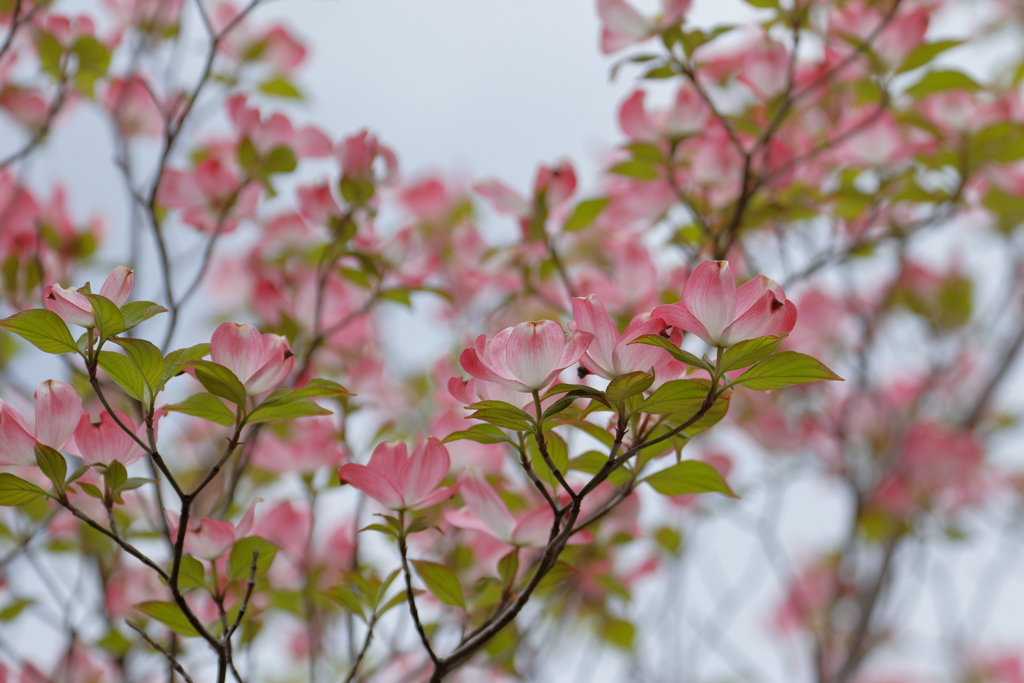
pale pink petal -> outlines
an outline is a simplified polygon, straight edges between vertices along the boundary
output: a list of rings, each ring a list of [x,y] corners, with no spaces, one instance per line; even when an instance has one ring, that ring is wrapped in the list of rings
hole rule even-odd
[[[769,330],[776,326],[772,326],[772,317],[777,313],[784,315],[785,304],[775,298],[775,294],[771,292],[765,292],[761,298],[741,315],[722,334],[720,341],[722,346],[729,346],[747,339],[755,339],[770,334]],[[791,304],[791,308],[796,312],[796,307]]]
[[[792,301],[786,300],[781,308],[773,310],[771,319],[766,328],[765,335],[774,335],[789,334],[793,329],[797,321],[797,310],[795,305]]]
[[[256,504],[262,502],[262,498],[256,497],[251,503],[247,511],[240,522],[235,528],[234,533],[236,540],[247,536],[253,525]]]
[[[243,384],[263,365],[264,347],[261,333],[253,326],[248,324],[241,325],[227,322],[220,325],[213,334],[211,341],[211,360],[231,370]]]
[[[389,509],[397,510],[404,508],[404,502],[398,490],[379,473],[363,465],[350,463],[342,466],[339,470],[339,479],[344,483],[350,484],[363,492]]]
[[[332,144],[329,138],[320,130],[312,126],[306,126],[296,131],[294,139],[294,144],[296,152],[299,156],[306,157],[323,157],[330,156],[332,152]]]
[[[424,444],[420,444],[411,455],[402,491],[404,500],[411,507],[416,505],[433,491],[447,475],[450,468],[450,459],[447,449],[436,438],[431,438]]]
[[[39,385],[35,393],[36,402],[35,411],[35,434],[39,442],[58,450],[62,449],[77,427],[82,411],[82,401],[71,385],[58,380],[46,380]]]
[[[592,294],[584,298],[573,298],[572,305],[574,318],[577,330],[591,333],[594,337],[586,352],[586,356],[593,360],[596,365],[604,370],[601,376],[609,375],[614,376],[614,352],[620,336],[617,327],[610,317],[600,299]]]
[[[589,332],[577,330],[565,336],[562,352],[553,371],[544,382],[544,386],[549,382],[563,369],[577,363],[587,351],[595,336]]]
[[[651,313],[652,318],[658,318],[675,328],[693,333],[710,345],[715,345],[717,340],[712,337],[702,323],[694,317],[682,302],[657,306]]]
[[[664,349],[646,344],[629,344],[629,342],[648,334],[659,334],[665,329],[665,320],[654,318],[631,325],[623,335],[621,342],[615,347],[613,361],[614,368],[617,374],[624,374],[637,371],[647,372],[651,369],[660,367],[672,359],[671,355]]]
[[[186,551],[198,558],[209,560],[213,560],[225,554],[235,542],[235,528],[230,522],[222,520],[215,520],[208,517],[201,520],[199,528],[186,534],[184,547]]]
[[[63,288],[59,285],[55,284],[44,289],[43,301],[46,308],[55,313],[66,323],[78,325],[82,327],[94,327],[94,319],[90,303],[86,297],[74,288]]]
[[[622,105],[619,112],[619,123],[622,130],[629,138],[636,140],[646,140],[657,139],[658,135],[657,130],[652,126],[644,106],[645,92],[638,89]]]
[[[532,547],[545,547],[548,542],[554,518],[551,509],[547,507],[540,507],[528,513],[517,522],[511,536],[512,545]]]
[[[115,305],[119,307],[123,305],[128,301],[134,286],[134,272],[126,267],[122,266],[118,266],[107,277],[100,290],[99,294],[112,301]]]
[[[291,373],[294,363],[294,355],[285,337],[272,334],[262,334],[261,339],[263,350],[262,359],[263,363],[244,383],[248,395],[256,395],[275,387],[283,381]]]
[[[368,463],[368,467],[382,476],[400,493],[404,490],[409,466],[409,461],[406,443],[391,443],[381,442],[375,449]]]
[[[467,508],[485,525],[491,535],[506,542],[511,542],[515,521],[505,504],[491,486],[477,474],[466,474],[461,480],[461,486],[460,491]]]
[[[679,22],[689,10],[691,4],[691,0],[661,0],[662,8],[662,16],[660,22],[660,26],[670,26]]]
[[[602,38],[602,50],[607,54],[614,52],[634,42],[641,40],[651,34],[654,28],[651,23],[623,0],[598,0],[598,12],[604,26]]]
[[[739,317],[762,298],[765,292],[769,291],[770,286],[777,283],[763,275],[758,275],[737,288],[735,315]],[[785,300],[784,294],[780,299]]]
[[[457,482],[454,486],[444,487],[437,489],[417,503],[408,509],[419,510],[430,507],[450,498],[461,488]]]
[[[459,377],[453,377],[448,380],[447,386],[449,394],[464,405],[473,404],[476,400],[470,387],[471,383],[475,383],[475,379],[465,380]],[[465,352],[473,352],[470,348]]]
[[[74,434],[75,448],[87,463],[108,465],[116,460],[126,465],[138,458],[143,452],[129,435],[120,428],[107,411],[100,413],[100,422],[93,425],[87,412],[82,413]],[[127,426],[134,428],[134,423],[123,413],[115,411],[120,420]]]
[[[473,511],[468,508],[462,508],[455,510],[445,510],[443,515],[445,520],[453,526],[463,529],[479,532],[493,537],[494,533],[488,525],[476,515]],[[500,539],[508,544],[511,538]]]
[[[483,361],[477,348],[470,348],[464,350],[460,357],[460,364],[464,370],[474,377],[483,381],[497,383],[519,392],[528,392],[532,390],[520,382],[502,377],[497,374],[487,365]],[[480,335],[478,341],[486,340],[485,335]]]
[[[545,321],[520,323],[514,327],[502,356],[513,377],[533,390],[543,389],[549,381],[549,377],[553,371],[566,367],[566,365],[559,366],[559,361],[566,346],[566,336],[560,324],[552,321]],[[574,362],[586,351],[586,343],[579,350],[577,357],[569,362]],[[492,341],[492,354],[501,355],[500,349],[495,349]],[[586,337],[593,338],[587,332]]]
[[[527,201],[517,192],[500,181],[495,179],[490,179],[478,183],[473,186],[474,191],[488,199],[496,211],[500,213],[522,217],[529,216],[531,212]]]
[[[30,432],[22,417],[8,404],[0,399],[0,465],[15,465],[32,466],[36,465],[35,448],[36,440]]]
[[[735,282],[727,261],[715,261],[705,260],[697,266],[687,280],[682,293],[682,302],[695,319],[701,322],[712,340],[717,340],[725,328],[733,322],[737,296]]]

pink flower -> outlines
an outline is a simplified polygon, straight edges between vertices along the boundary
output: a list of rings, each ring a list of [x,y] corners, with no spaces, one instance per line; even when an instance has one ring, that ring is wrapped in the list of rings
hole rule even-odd
[[[712,346],[727,347],[744,340],[770,335],[788,334],[796,324],[797,313],[795,305],[786,299],[782,286],[761,274],[737,288],[727,261],[705,260],[696,267],[684,286],[681,302],[655,307],[651,317],[660,318],[670,325],[695,334]]]
[[[85,295],[76,287],[63,288],[58,283],[44,289],[44,303],[47,309],[51,310],[67,323],[89,328],[95,325],[91,304]],[[134,285],[134,272],[123,266],[118,266],[109,274],[101,288],[99,294],[111,300],[119,308],[128,300]]]
[[[241,325],[228,322],[220,325],[211,338],[211,360],[231,370],[245,387],[247,395],[252,396],[271,389],[284,380],[292,370],[294,363],[294,356],[287,341],[282,335],[262,334],[253,326],[248,324]]]
[[[590,332],[578,331],[566,334],[559,323],[548,320],[527,322],[502,330],[489,342],[483,334],[477,338],[474,347],[464,350],[460,357],[461,366],[471,375],[485,381],[497,383],[521,392],[531,393],[545,388],[561,371],[577,362],[586,351],[594,337]]]
[[[628,325],[625,332],[621,334],[598,297],[592,294],[584,298],[576,297],[572,302],[576,330],[591,333],[595,338],[579,361],[589,371],[606,379],[636,371],[646,372],[661,367],[673,359],[664,349],[644,344],[628,344],[639,337],[648,334],[660,334],[665,328],[665,321],[659,318],[652,318],[648,315],[638,315]]]
[[[306,126],[295,128],[289,119],[281,113],[275,113],[262,118],[259,110],[248,105],[244,93],[230,97],[227,103],[229,118],[244,139],[248,139],[258,153],[263,156],[278,147],[287,147],[298,157],[325,157],[331,155],[332,147],[330,139],[322,132],[314,126]]]
[[[151,89],[143,79],[136,75],[126,80],[114,79],[109,83],[104,96],[104,104],[113,116],[120,135],[127,138],[136,135],[151,136],[160,136],[164,129],[164,116],[153,96]]]
[[[119,426],[107,411],[102,411],[99,423],[92,423],[88,412],[82,412],[73,436],[73,442],[68,444],[68,450],[78,455],[89,464],[109,465],[115,460],[126,466],[145,455],[145,451],[134,439]],[[146,427],[145,423],[136,427],[132,419],[116,409],[115,413],[122,423],[133,430],[138,438],[146,442]]]
[[[667,111],[648,112],[645,107],[645,91],[637,90],[622,104],[619,114],[620,127],[630,138],[636,140],[657,141],[663,138],[677,138],[693,134],[704,130],[710,118],[710,108],[695,88],[687,83],[679,88],[672,108]]]
[[[517,518],[513,516],[504,502],[489,484],[477,474],[467,474],[460,478],[460,493],[467,506],[463,509],[445,511],[445,519],[454,526],[487,534],[508,545],[519,547],[543,547],[547,545],[554,518],[551,509],[546,505],[537,508]],[[588,542],[590,536],[582,533],[572,537],[570,543]]]
[[[388,508],[394,510],[417,510],[435,505],[453,496],[459,486],[436,488],[449,472],[450,458],[446,448],[437,439],[431,438],[425,443],[421,443],[408,457],[406,444],[402,443],[393,444],[381,443],[375,448],[368,465],[346,464],[339,469],[340,482],[351,484]]]
[[[67,383],[56,380],[46,380],[38,385],[35,395],[35,430],[30,430],[21,416],[9,405],[0,399],[0,465],[19,465],[32,466],[36,465],[35,444],[41,443],[57,450],[63,449],[75,430],[82,412],[82,403],[74,389]]]
[[[690,6],[690,0],[661,0],[663,12],[661,16],[654,20],[646,18],[623,0],[598,0],[598,12],[603,25],[601,44],[603,53],[609,54],[617,51],[633,43],[642,41],[680,22]]]
[[[255,506],[263,499],[256,497],[237,526],[226,520],[203,518],[196,527],[187,531],[184,543],[184,549],[195,557],[207,560],[215,560],[229,551],[236,541],[247,536],[253,525]],[[178,534],[179,518],[175,513],[167,511],[168,524],[173,539]]]
[[[392,150],[379,142],[376,137],[364,129],[356,134],[346,138],[336,145],[335,154],[345,176],[373,181],[375,178],[374,166],[379,158],[384,164],[383,174],[375,180],[383,184],[391,184],[397,179],[398,171],[397,158]]]

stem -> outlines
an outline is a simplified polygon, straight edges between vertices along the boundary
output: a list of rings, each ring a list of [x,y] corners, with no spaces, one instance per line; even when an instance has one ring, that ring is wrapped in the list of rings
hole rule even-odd
[[[437,667],[441,665],[441,661],[433,649],[420,619],[413,590],[411,575],[407,558],[407,549],[405,531],[405,510],[399,512],[399,521],[403,531],[398,540],[402,570],[405,581],[407,602],[409,606],[409,610],[419,637],[432,662]]]

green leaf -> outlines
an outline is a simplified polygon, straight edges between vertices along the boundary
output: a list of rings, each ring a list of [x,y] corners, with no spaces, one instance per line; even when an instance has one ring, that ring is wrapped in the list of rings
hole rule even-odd
[[[184,637],[198,637],[199,633],[192,625],[177,604],[163,601],[149,601],[133,605],[135,609],[169,627],[174,632]]]
[[[146,320],[158,314],[167,312],[167,309],[153,302],[145,301],[138,301],[136,302],[129,302],[121,307],[120,311],[125,321],[124,331],[132,329]]]
[[[288,173],[293,172],[297,166],[297,160],[293,151],[288,146],[277,146],[270,150],[262,160],[261,169],[265,174]]]
[[[183,555],[180,560],[178,583],[179,587],[183,589],[205,586],[205,569],[201,561],[193,557],[187,555]]]
[[[154,393],[160,390],[164,366],[164,358],[157,346],[148,341],[141,339],[115,337],[109,340],[122,347],[128,356],[138,368],[144,377],[146,383]]]
[[[610,202],[609,198],[601,197],[582,201],[575,207],[572,213],[566,221],[563,227],[564,232],[573,232],[585,229],[591,225]]]
[[[466,605],[461,585],[455,573],[450,569],[440,564],[419,560],[411,560],[417,573],[424,582],[430,592],[445,604],[465,609]]]
[[[52,354],[79,353],[79,349],[66,324],[57,314],[45,309],[32,309],[17,313],[0,321],[0,326],[18,335],[43,352]]]
[[[742,341],[725,350],[722,361],[722,368],[725,372],[750,366],[770,356],[778,347],[782,340],[782,336],[766,336]]]
[[[189,361],[200,359],[210,354],[210,346],[207,342],[193,346],[176,350],[168,353],[164,360],[164,368],[158,388],[161,388],[173,377],[185,371],[179,364]]]
[[[127,472],[124,466],[119,462],[115,460],[108,465],[104,477],[107,483],[108,488],[111,492],[116,494],[128,479]]]
[[[228,563],[228,579],[233,580],[248,580],[251,572],[253,551],[258,552],[256,575],[257,579],[267,573],[276,555],[277,546],[265,539],[258,536],[248,536],[237,541],[232,547]]]
[[[776,389],[798,383],[803,383],[821,380],[835,380],[842,381],[842,379],[819,361],[809,356],[791,351],[785,351],[765,359],[745,372],[736,380],[736,384],[760,391]]]
[[[901,73],[915,69],[925,65],[931,61],[939,54],[953,47],[960,45],[964,41],[956,40],[944,40],[918,46],[911,52],[899,68],[896,73]]]
[[[35,446],[35,454],[37,463],[40,469],[53,485],[54,491],[61,495],[65,489],[65,482],[67,475],[67,464],[63,455],[51,447],[37,442]]]
[[[203,392],[192,396],[178,403],[166,406],[166,410],[180,412],[230,427],[235,425],[236,416],[221,400],[212,394]]]
[[[515,548],[500,559],[498,563],[498,572],[504,586],[511,587],[513,584],[517,575],[519,566],[519,549]]]
[[[518,407],[499,401],[481,401],[466,407],[475,411],[468,417],[491,423],[496,426],[517,431],[530,431],[535,423],[534,419],[527,413]]]
[[[51,34],[47,32],[41,31],[38,34],[37,49],[41,68],[47,73],[58,80],[63,80],[63,75],[62,64],[63,48],[60,42]]]
[[[655,473],[643,479],[658,492],[664,495],[670,496],[711,492],[717,492],[733,498],[738,498],[718,472],[709,464],[694,460],[687,460]]]
[[[13,602],[0,609],[0,622],[12,621],[27,607],[33,604],[34,601],[26,599],[18,599]]]
[[[103,493],[99,489],[99,488],[92,484],[82,482],[77,485],[88,495],[98,500],[103,500]]]
[[[128,356],[109,351],[98,351],[98,365],[109,377],[114,382],[131,397],[147,405],[152,395],[147,389],[146,378],[136,364]]]
[[[246,393],[243,385],[230,369],[211,361],[199,360],[190,360],[179,364],[194,368],[196,377],[204,387],[211,393],[226,399],[239,406],[245,407]]]
[[[603,625],[602,630],[602,635],[604,639],[610,643],[628,651],[632,651],[636,633],[636,627],[630,622],[625,620],[613,618],[608,618]],[[745,0],[752,5],[756,2],[761,2],[761,0]]]
[[[75,83],[79,90],[89,98],[94,97],[94,85],[97,80],[105,76],[109,67],[111,56],[110,50],[94,36],[88,35],[82,35],[77,38],[71,48],[71,52],[77,57],[77,70],[75,74]]]
[[[352,590],[343,585],[339,585],[332,588],[321,591],[321,594],[348,611],[365,620],[363,607],[359,600]]]
[[[483,425],[475,425],[466,430],[458,431],[451,434],[441,441],[442,444],[459,440],[468,440],[483,444],[506,443],[511,443],[511,440],[498,428],[488,424]]]
[[[258,89],[262,92],[266,94],[278,97],[301,100],[303,97],[302,93],[290,82],[281,76],[278,76],[262,82],[258,85]]]
[[[623,403],[627,398],[641,394],[653,385],[654,375],[638,371],[616,377],[611,380],[605,392],[608,401],[612,404],[617,406]]]
[[[276,403],[269,405],[264,404],[258,407],[249,414],[245,420],[247,424],[252,424],[274,420],[287,419],[293,419],[310,416],[325,415],[331,415],[331,411],[320,406],[308,399],[299,399],[301,400],[284,403]]]
[[[632,160],[619,163],[608,170],[612,173],[641,180],[656,180],[659,176],[657,169],[654,165],[648,162],[637,160]]]
[[[979,90],[981,86],[970,77],[962,72],[950,70],[928,72],[914,85],[907,89],[906,93],[916,98],[922,98],[933,93],[956,89],[972,92]]]
[[[664,526],[657,529],[654,535],[655,540],[667,551],[673,555],[677,554],[682,547],[683,539],[680,533],[671,527]]]
[[[709,364],[693,354],[683,350],[678,347],[669,340],[659,335],[649,334],[642,335],[628,344],[641,343],[660,347],[666,350],[676,359],[688,365],[706,370],[713,373],[714,368]]]
[[[324,379],[313,379],[305,387],[293,390],[287,389],[280,389],[270,394],[262,405],[266,405],[270,403],[285,403],[299,400],[304,398],[317,397],[336,398],[344,396],[356,396],[341,385],[335,382]]]
[[[639,412],[651,414],[664,414],[675,413],[688,407],[697,405],[703,402],[706,398],[710,388],[710,382],[680,379],[667,382],[653,392],[638,408]]]
[[[125,320],[119,309],[110,299],[96,294],[84,294],[92,306],[95,327],[100,336],[101,340],[105,340],[122,332],[125,328]]]
[[[43,489],[10,473],[0,473],[0,506],[21,506],[33,501],[39,497],[48,495]]]

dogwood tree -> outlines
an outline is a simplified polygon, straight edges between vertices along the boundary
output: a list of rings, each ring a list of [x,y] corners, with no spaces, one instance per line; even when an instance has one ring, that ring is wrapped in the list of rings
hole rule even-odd
[[[589,680],[607,660],[606,680],[947,681],[1017,683],[1024,679],[1022,633],[993,626],[1024,588],[1018,576],[1020,489],[1014,368],[1024,337],[1021,223],[1024,219],[1024,53],[1012,48],[990,75],[962,62],[1019,36],[1013,3],[942,0],[749,0],[755,19],[744,24],[699,25],[688,0],[663,0],[655,14],[621,0],[597,0],[600,50],[615,57],[612,76],[637,83],[617,112],[621,133],[592,187],[580,189],[572,161],[541,162],[527,194],[496,177],[471,182],[399,169],[399,154],[369,128],[335,139],[304,119],[294,80],[307,52],[294,27],[260,19],[261,3],[137,0],[82,7],[27,0],[0,0],[0,110],[11,133],[0,140],[0,374],[0,682]],[[108,242],[100,220],[72,216],[65,204],[77,178],[49,187],[26,174],[60,124],[86,112],[109,120],[111,154],[125,190],[127,251]],[[395,307],[417,310],[422,339],[455,338],[449,353],[417,372],[401,369],[388,349]],[[499,241],[480,227],[483,206],[517,226],[516,239]],[[152,302],[137,296],[136,280],[160,285]],[[196,73],[176,67],[198,50]],[[110,271],[95,292],[87,274]]]

